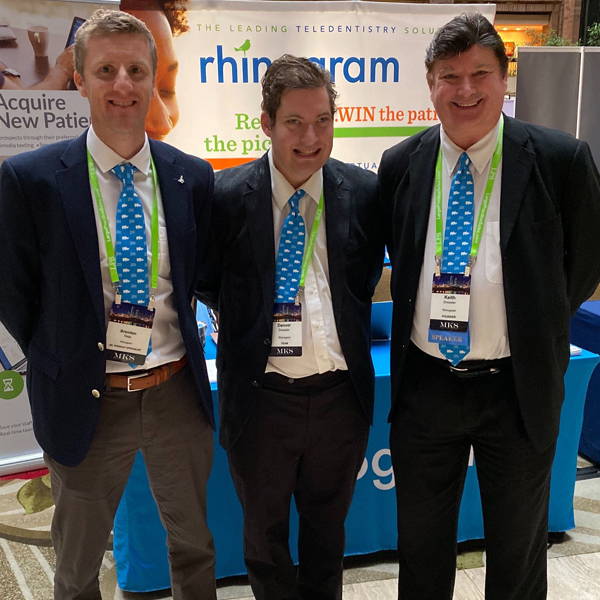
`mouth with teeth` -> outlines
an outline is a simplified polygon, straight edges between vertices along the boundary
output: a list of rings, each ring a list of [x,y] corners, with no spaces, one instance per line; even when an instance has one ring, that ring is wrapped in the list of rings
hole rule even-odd
[[[481,98],[473,102],[468,103],[462,102],[452,102],[452,104],[456,107],[460,109],[470,109],[479,106],[483,100]]]
[[[130,101],[125,101],[109,100],[109,104],[118,108],[128,108],[133,106],[137,103],[134,100]]]
[[[320,152],[320,148],[317,149],[313,151],[303,151],[298,149],[294,149],[294,153],[297,157],[309,159],[316,158]]]

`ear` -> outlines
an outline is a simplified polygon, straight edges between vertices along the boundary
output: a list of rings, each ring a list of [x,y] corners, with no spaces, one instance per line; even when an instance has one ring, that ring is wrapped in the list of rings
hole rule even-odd
[[[270,118],[267,113],[263,111],[261,114],[261,126],[263,131],[269,138],[271,137],[272,123]]]
[[[431,92],[433,84],[433,75],[430,70],[429,72],[426,73],[426,79],[430,92]]]
[[[82,76],[78,71],[74,71],[73,76],[73,80],[79,92],[82,97],[87,97],[87,94],[83,77]]]

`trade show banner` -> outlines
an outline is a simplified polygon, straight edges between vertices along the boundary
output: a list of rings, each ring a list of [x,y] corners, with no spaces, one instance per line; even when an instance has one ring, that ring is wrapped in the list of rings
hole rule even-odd
[[[146,121],[147,134],[210,161],[217,170],[255,159],[269,149],[269,141],[260,128],[261,78],[269,64],[284,53],[306,56],[331,72],[338,94],[333,157],[376,171],[382,150],[438,121],[425,83],[424,52],[436,29],[460,12],[478,10],[493,21],[495,5],[411,4],[356,2],[296,2],[192,1],[162,10],[146,10],[142,0],[121,0],[120,7],[146,22],[157,42],[158,62],[154,94]],[[81,134],[90,123],[88,103],[74,88],[72,46],[77,28],[99,7],[116,8],[116,2],[28,0],[0,0],[0,67],[6,74],[0,88],[0,162],[7,157]],[[41,452],[34,439],[26,391],[22,388],[26,370],[24,355],[3,327],[0,331],[0,474],[33,468],[41,463]]]
[[[76,29],[103,3],[49,1],[45,0],[0,0],[0,68],[6,72],[4,83],[0,88],[0,161],[4,158],[51,143],[76,136],[89,125],[89,111],[87,101],[79,95],[72,81],[73,69],[72,45]]]
[[[188,4],[189,30],[173,40],[179,65],[178,90],[180,121],[167,140],[183,150],[209,160],[215,168],[227,167],[257,158],[269,148],[269,140],[260,129],[261,78],[271,61],[285,53],[307,57],[330,71],[339,93],[333,156],[376,171],[382,152],[397,141],[439,121],[431,103],[425,79],[424,54],[435,30],[454,16],[466,10],[478,10],[493,21],[495,5],[407,4],[367,2],[270,2],[195,1]]]
[[[6,71],[4,82],[0,87],[0,162],[7,157],[51,143],[76,136],[89,125],[88,102],[80,96],[72,83],[73,63],[71,45],[77,28],[101,3],[30,0],[0,0],[0,68]],[[43,464],[42,453],[33,435],[31,415],[25,385],[27,363],[22,351],[0,323],[0,475],[32,469]]]

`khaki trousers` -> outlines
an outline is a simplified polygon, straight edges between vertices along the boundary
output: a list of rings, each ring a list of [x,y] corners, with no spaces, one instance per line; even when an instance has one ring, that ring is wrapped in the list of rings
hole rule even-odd
[[[51,533],[57,557],[54,591],[55,600],[101,600],[98,576],[117,507],[128,479],[137,449],[143,453],[153,494],[166,530],[173,600],[216,600],[213,540],[206,522],[206,485],[212,462],[213,440],[212,431],[201,411],[196,398],[197,393],[191,373],[187,367],[162,384],[139,392],[108,388],[102,397],[101,414],[93,442],[83,462],[73,468],[62,465],[45,455],[50,470],[55,509]]]

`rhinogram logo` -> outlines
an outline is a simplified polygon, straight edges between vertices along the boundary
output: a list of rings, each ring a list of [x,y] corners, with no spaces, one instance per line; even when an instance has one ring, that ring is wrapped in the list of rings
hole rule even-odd
[[[217,45],[214,56],[199,57],[200,83],[206,83],[243,83],[259,83],[262,76],[272,61],[269,57],[263,56],[250,58],[245,55],[250,47],[250,41],[246,40],[239,48],[234,48],[234,51],[243,52],[243,56],[231,56],[224,54],[223,45]],[[340,79],[349,83],[380,82],[387,82],[398,83],[400,79],[400,64],[398,59],[394,57],[380,57],[332,56],[330,57],[309,57],[309,59],[329,71],[334,82]]]

